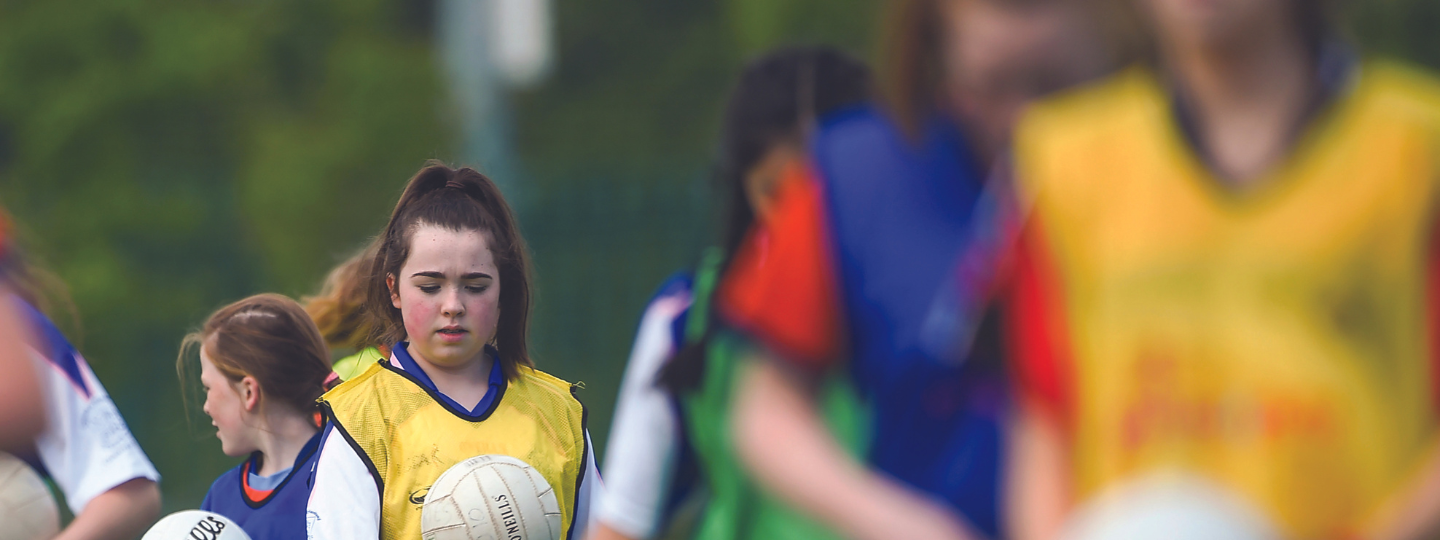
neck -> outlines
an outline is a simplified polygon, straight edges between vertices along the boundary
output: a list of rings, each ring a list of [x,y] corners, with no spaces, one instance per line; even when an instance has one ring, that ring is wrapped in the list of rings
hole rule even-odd
[[[484,397],[489,389],[489,376],[494,360],[483,347],[477,355],[477,359],[454,366],[446,366],[433,363],[424,358],[422,354],[412,346],[408,350],[411,357],[425,372],[438,391],[468,409],[473,409]]]
[[[1315,97],[1313,62],[1298,33],[1278,31],[1256,35],[1242,46],[1175,52],[1168,55],[1174,74],[1184,90],[1185,105],[1190,107],[1197,135],[1221,177],[1241,187],[1251,184],[1289,151],[1293,133]]]
[[[986,95],[978,90],[951,90],[947,95],[951,118],[959,123],[968,143],[969,149],[983,170],[987,170],[1010,139],[1010,128],[1026,102],[1023,98],[1013,95]]]
[[[257,445],[263,457],[260,467],[256,474],[263,476],[272,475],[292,465],[307,442],[311,439],[318,429],[311,418],[295,411],[286,410],[267,414],[265,425],[257,433]]]

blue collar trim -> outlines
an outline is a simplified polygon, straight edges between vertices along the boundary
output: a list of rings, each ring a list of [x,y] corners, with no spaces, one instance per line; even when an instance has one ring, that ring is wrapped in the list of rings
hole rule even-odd
[[[408,353],[408,343],[403,341],[394,345],[391,350],[401,369],[412,377],[435,396],[442,400],[450,408],[472,418],[484,416],[503,392],[505,377],[498,356],[498,351],[487,344],[484,350],[493,360],[488,380],[489,387],[485,395],[474,408],[465,408],[439,390],[428,375]]]

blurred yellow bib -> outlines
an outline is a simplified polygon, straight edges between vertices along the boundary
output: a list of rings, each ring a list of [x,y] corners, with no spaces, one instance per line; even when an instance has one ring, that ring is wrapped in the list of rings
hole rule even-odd
[[[1082,500],[1112,486],[1164,469],[1193,471],[1213,479],[1260,509],[1290,536],[1317,537],[1348,529],[1408,479],[1435,438],[1434,363],[1429,335],[1432,261],[1440,151],[1440,84],[1393,64],[1365,63],[1354,86],[1314,119],[1293,154],[1246,192],[1226,187],[1201,164],[1175,124],[1168,94],[1149,72],[1136,69],[1036,108],[1019,130],[1015,158],[1022,192],[1034,201],[1034,224],[1047,244],[1059,294],[1054,303],[1072,359],[1073,479]]]

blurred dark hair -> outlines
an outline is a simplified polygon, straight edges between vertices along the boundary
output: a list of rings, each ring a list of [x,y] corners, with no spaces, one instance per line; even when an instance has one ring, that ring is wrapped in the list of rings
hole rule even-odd
[[[1326,41],[1335,37],[1339,30],[1339,12],[1341,0],[1292,0],[1302,36],[1312,51],[1318,51]]]
[[[471,168],[456,169],[432,160],[409,180],[377,244],[369,275],[366,304],[376,320],[376,342],[389,345],[406,338],[401,311],[392,305],[390,288],[386,283],[386,276],[395,276],[408,258],[414,232],[421,225],[431,225],[457,231],[479,230],[488,234],[488,246],[499,269],[500,297],[500,317],[496,330],[495,343],[503,373],[511,380],[519,376],[519,366],[533,366],[527,347],[528,319],[531,307],[530,266],[526,246],[512,212],[496,185],[486,176]]]
[[[256,379],[266,399],[272,399],[302,413],[314,411],[318,405],[316,401],[324,392],[324,382],[331,370],[329,352],[317,328],[303,308],[295,301],[282,295],[266,293],[252,296],[223,307],[211,315],[200,330],[186,335],[182,342],[177,362],[177,372],[184,386],[194,377],[187,376],[187,357],[192,347],[198,345],[218,370],[234,383],[249,375]]]
[[[1340,16],[1342,5],[1348,0],[1290,0],[1289,4],[1294,21],[1308,51],[1317,55],[1327,42],[1337,38],[1340,34]],[[1136,43],[1137,56],[1147,62],[1158,65],[1160,61],[1160,52],[1153,24],[1145,21],[1143,6],[1137,5],[1141,0],[1128,0],[1123,5],[1124,15],[1134,21],[1134,25],[1138,27]]]
[[[938,4],[944,0],[889,0],[883,16],[879,48],[880,92],[894,120],[907,135],[916,136],[926,116],[932,113],[941,99],[945,75],[945,35],[952,30],[943,27],[946,22]],[[1103,37],[1109,64],[1124,63],[1137,56],[1142,48],[1132,0],[981,0],[992,3],[1009,5],[1016,8],[1065,1],[1087,1],[1085,12],[1094,16]]]
[[[922,118],[931,111],[940,92],[944,61],[942,48],[943,22],[936,0],[890,0],[883,17],[880,47],[880,90],[897,124],[912,135],[918,131]]]
[[[791,142],[803,146],[816,120],[833,112],[869,101],[873,93],[870,71],[862,62],[834,48],[821,46],[796,46],[778,49],[752,61],[745,67],[730,94],[724,109],[715,182],[725,201],[721,237],[722,260],[728,262],[745,238],[755,219],[746,191],[745,177],[776,145]],[[697,388],[704,369],[704,356],[714,324],[709,324],[704,337],[681,348],[662,370],[659,382],[676,393]]]
[[[745,176],[778,144],[791,141],[801,145],[811,123],[831,112],[867,101],[871,95],[870,70],[861,62],[834,48],[821,46],[797,46],[778,49],[752,61],[745,67],[727,100],[722,121],[715,185],[723,192],[726,203],[721,245],[728,257],[738,247],[755,217],[745,190]]]

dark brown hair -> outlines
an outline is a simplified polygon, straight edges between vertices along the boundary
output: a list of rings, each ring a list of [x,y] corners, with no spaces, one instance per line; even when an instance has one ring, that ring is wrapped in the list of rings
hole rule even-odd
[[[234,383],[249,375],[256,380],[265,398],[273,399],[303,413],[313,411],[317,400],[324,391],[323,384],[332,369],[329,353],[319,331],[301,306],[292,299],[278,294],[267,293],[252,296],[223,307],[210,316],[200,330],[186,335],[182,342],[176,370],[183,384],[190,380],[187,373],[189,351],[197,344],[218,370]]]
[[[377,325],[373,315],[366,307],[366,292],[370,282],[370,272],[378,247],[378,238],[333,269],[326,277],[319,294],[302,298],[304,307],[318,328],[327,345],[333,349],[359,349],[381,343],[371,343],[376,332]]]
[[[455,169],[436,161],[431,161],[410,179],[378,241],[377,249],[371,268],[366,304],[377,320],[377,342],[389,345],[406,338],[401,311],[393,306],[387,276],[396,276],[408,257],[414,232],[420,225],[431,225],[455,231],[481,231],[488,234],[488,246],[499,268],[500,296],[500,314],[495,337],[498,360],[507,378],[513,379],[519,375],[519,366],[533,366],[527,347],[528,319],[531,306],[530,266],[526,247],[512,212],[496,185],[486,176],[471,168]]]
[[[948,32],[939,5],[942,0],[890,0],[882,21],[879,52],[880,91],[889,111],[897,124],[910,136],[917,136],[926,115],[932,113],[940,100],[945,73],[944,39]],[[1086,11],[1094,17],[1104,39],[1109,67],[1125,63],[1139,55],[1142,47],[1134,11],[1129,4],[1132,0],[1090,0]],[[984,0],[990,2],[1020,6],[1054,0]]]
[[[1289,6],[1295,27],[1307,50],[1313,55],[1317,55],[1327,43],[1340,35],[1340,15],[1345,0],[1290,0]],[[1129,0],[1118,4],[1119,10],[1133,29],[1131,43],[1134,57],[1154,68],[1162,64],[1161,49],[1154,21],[1146,12],[1145,6],[1139,4],[1141,0]]]
[[[880,90],[894,119],[907,132],[913,135],[918,131],[920,122],[933,106],[940,89],[943,61],[941,19],[936,0],[891,0],[883,17],[880,47]]]
[[[871,99],[873,91],[870,71],[863,63],[836,49],[824,46],[801,46],[776,49],[746,64],[727,100],[722,124],[715,184],[726,201],[721,240],[720,271],[741,245],[755,218],[745,187],[745,176],[777,145],[792,141],[805,146],[807,133],[819,119],[847,108],[865,104]],[[704,373],[705,355],[716,325],[708,324],[704,335],[680,349],[666,364],[660,374],[661,384],[677,394],[698,388]],[[706,312],[707,321],[713,321],[712,314]]]

